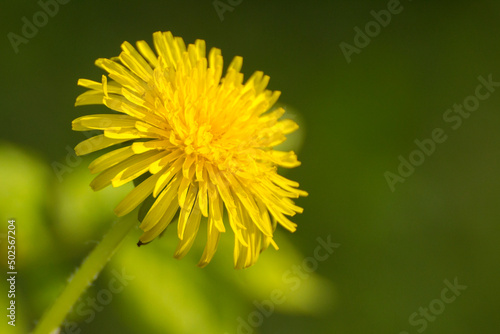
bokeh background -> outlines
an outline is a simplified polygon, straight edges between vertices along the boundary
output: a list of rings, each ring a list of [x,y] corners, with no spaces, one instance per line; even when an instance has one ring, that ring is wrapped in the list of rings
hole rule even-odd
[[[75,307],[61,333],[389,333],[499,333],[500,223],[500,90],[494,91],[455,130],[442,118],[446,111],[475,93],[479,75],[500,82],[500,1],[446,1],[402,0],[390,22],[347,59],[340,46],[342,42],[355,46],[356,27],[362,30],[375,17],[370,13],[388,9],[388,1],[218,1],[215,5],[227,8],[220,16],[213,1],[67,1],[27,43],[19,45],[17,54],[7,35],[11,32],[21,36],[24,16],[31,22],[42,6],[34,1],[1,2],[0,74],[2,79],[0,154],[1,270],[6,272],[6,228],[9,217],[17,220],[17,327],[7,326],[4,314],[0,329],[1,333],[28,333],[85,257],[116,220],[111,210],[133,186],[91,192],[88,165],[98,154],[76,159],[71,148],[86,137],[71,130],[71,120],[81,115],[106,112],[103,106],[73,107],[76,96],[85,90],[75,86],[79,77],[99,81],[103,72],[92,64],[96,58],[118,56],[122,41],[152,40],[152,32],[169,30],[189,43],[198,38],[206,39],[208,47],[221,47],[226,66],[234,55],[243,55],[245,76],[259,69],[271,76],[270,89],[283,91],[280,100],[290,116],[301,124],[301,132],[291,137],[291,144],[298,152],[302,167],[285,172],[311,194],[297,202],[306,211],[293,219],[300,226],[294,235],[280,229],[275,234],[281,250],[267,250],[252,268],[236,272],[232,267],[232,234],[227,232],[212,263],[202,270],[195,266],[205,243],[201,237],[184,261],[176,261],[172,256],[176,242],[173,230],[146,247],[137,248],[138,228],[131,233],[113,259]],[[406,159],[418,148],[413,141],[428,139],[435,128],[442,128],[447,140],[391,190],[384,173],[398,173],[399,155]],[[295,272],[320,244],[318,237],[340,245],[308,274]],[[451,303],[443,302],[445,281],[463,286]],[[7,284],[1,280],[0,304],[7,308]],[[283,293],[283,303],[266,304],[275,290]],[[108,293],[120,275],[119,292]],[[445,289],[447,301],[454,293]],[[137,219],[134,212],[126,219]]]

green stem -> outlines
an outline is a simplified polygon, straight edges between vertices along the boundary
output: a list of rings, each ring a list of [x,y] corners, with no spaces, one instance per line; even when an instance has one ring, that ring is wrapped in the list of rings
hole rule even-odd
[[[100,272],[111,257],[130,230],[136,225],[137,220],[129,218],[115,223],[101,241],[84,261],[79,269],[50,309],[46,311],[34,330],[32,334],[49,334],[59,327],[72,307],[81,295],[86,289],[97,277]]]

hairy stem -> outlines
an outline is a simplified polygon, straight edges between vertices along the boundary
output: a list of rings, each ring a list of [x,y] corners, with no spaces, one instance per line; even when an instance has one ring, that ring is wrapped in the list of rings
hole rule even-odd
[[[112,256],[130,230],[137,224],[137,220],[130,217],[116,222],[102,240],[84,261],[50,309],[48,309],[34,329],[33,334],[49,334],[54,332],[64,320],[66,316],[81,295],[86,289],[97,277],[105,265]]]

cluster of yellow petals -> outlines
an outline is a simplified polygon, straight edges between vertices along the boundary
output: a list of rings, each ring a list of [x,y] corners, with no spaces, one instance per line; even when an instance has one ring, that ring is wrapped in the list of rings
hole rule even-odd
[[[234,57],[223,79],[223,59],[219,49],[211,48],[207,60],[204,40],[198,40],[186,47],[182,38],[175,37],[169,32],[156,32],[153,36],[156,55],[145,41],[138,41],[135,48],[126,41],[118,58],[98,59],[96,65],[106,71],[109,77],[103,76],[102,83],[80,78],[78,84],[89,89],[77,98],[76,105],[103,104],[118,113],[82,116],[72,122],[75,131],[103,130],[102,134],[90,138],[78,144],[75,150],[79,156],[117,144],[123,146],[95,159],[89,166],[92,173],[99,173],[90,184],[95,191],[110,185],[116,188],[145,174],[149,176],[131,191],[115,209],[117,215],[122,216],[130,212],[151,195],[156,199],[139,226],[144,232],[138,244],[148,243],[161,234],[179,211],[177,230],[179,241],[174,257],[182,258],[191,248],[201,224],[207,224],[207,243],[199,264],[203,266],[210,262],[216,250],[220,234],[225,231],[223,213],[227,213],[229,224],[235,235],[234,262],[236,268],[248,267],[256,261],[261,251],[271,244],[277,248],[272,236],[277,222],[292,232],[297,228],[287,217],[303,211],[291,199],[308,194],[297,188],[299,184],[277,174],[277,166],[294,167],[300,165],[294,152],[283,152],[272,149],[286,139],[285,135],[297,129],[297,124],[291,120],[279,120],[285,111],[281,108],[271,109],[281,93],[265,90],[270,78],[257,71],[243,84],[242,57]]]

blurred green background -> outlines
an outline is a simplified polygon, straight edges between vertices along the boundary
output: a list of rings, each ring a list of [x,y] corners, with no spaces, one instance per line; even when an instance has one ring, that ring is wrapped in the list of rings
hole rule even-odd
[[[301,133],[293,138],[303,165],[286,173],[311,195],[297,201],[306,211],[293,219],[300,227],[293,235],[280,228],[275,235],[281,250],[268,249],[251,269],[236,272],[232,267],[232,233],[226,234],[212,263],[202,270],[195,266],[205,244],[201,236],[185,260],[177,261],[172,256],[176,241],[173,229],[147,247],[136,248],[140,230],[133,231],[107,267],[75,307],[61,333],[423,333],[499,333],[500,219],[500,150],[500,90],[492,92],[455,130],[442,118],[446,111],[475,93],[479,75],[500,82],[500,1],[446,1],[402,0],[399,7],[388,1],[218,1],[228,6],[220,18],[213,1],[69,1],[15,52],[7,34],[22,35],[23,16],[30,20],[42,7],[34,1],[2,2],[0,69],[2,81],[0,152],[1,271],[6,272],[6,228],[9,217],[17,220],[17,326],[12,328],[3,317],[0,333],[28,333],[84,258],[116,219],[111,210],[133,186],[91,192],[88,164],[98,153],[82,159],[71,156],[72,148],[86,137],[71,130],[71,121],[80,115],[106,112],[103,106],[73,107],[76,96],[84,91],[75,84],[80,77],[99,81],[103,73],[92,64],[96,58],[118,56],[122,41],[152,40],[152,32],[169,30],[189,43],[198,38],[206,39],[208,47],[221,47],[226,66],[235,55],[243,55],[245,76],[259,69],[271,76],[270,89],[283,91],[280,101],[301,125]],[[391,190],[384,173],[398,173],[399,155],[406,159],[418,148],[413,141],[428,139],[435,128],[442,128],[448,139]],[[341,245],[307,275],[293,271],[315,253],[319,237]],[[389,8],[399,12],[379,32],[372,13]],[[348,62],[339,45],[344,42],[356,47],[360,45]],[[370,42],[356,35],[355,26],[364,31],[366,23],[371,31]],[[2,280],[0,302],[5,311],[8,286]],[[453,294],[445,281],[467,287]],[[269,305],[270,297],[281,291],[282,302]],[[109,290],[121,275],[120,289]]]

